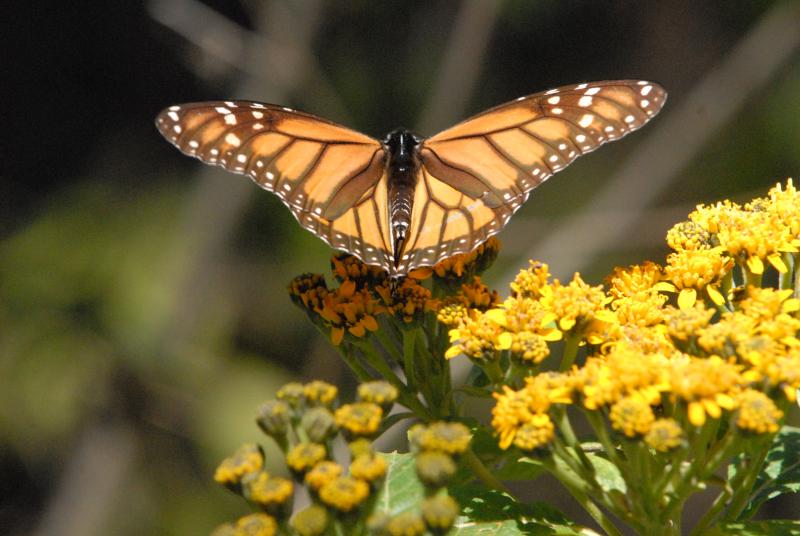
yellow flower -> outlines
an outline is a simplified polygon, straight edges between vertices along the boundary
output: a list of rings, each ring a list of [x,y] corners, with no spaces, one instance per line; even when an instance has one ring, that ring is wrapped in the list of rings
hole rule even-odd
[[[368,331],[376,331],[379,327],[375,316],[384,310],[373,297],[367,289],[356,290],[356,284],[351,280],[346,280],[335,292],[330,292],[324,296],[322,309],[319,313],[325,323],[331,330],[331,340],[333,344],[339,346],[346,332],[355,337],[360,338],[364,337]]]
[[[699,330],[707,326],[714,314],[714,310],[707,309],[703,302],[696,302],[692,308],[679,309],[672,307],[668,307],[664,310],[665,322],[669,335],[674,339],[679,341],[686,342],[698,335]]]
[[[424,451],[419,453],[415,457],[415,467],[418,478],[427,487],[436,489],[445,486],[455,474],[457,470],[457,466],[451,455],[437,451]]]
[[[722,305],[726,300],[719,291],[718,286],[722,278],[731,268],[733,264],[732,259],[723,255],[721,247],[704,250],[683,250],[669,255],[665,272],[666,276],[680,292],[678,303],[681,309],[692,307],[696,301],[697,291],[705,289],[714,304]]]
[[[549,356],[550,352],[549,346],[543,337],[537,334],[526,331],[519,333],[514,332],[510,349],[512,356],[527,364],[536,364],[540,363]]]
[[[739,429],[756,434],[774,433],[778,431],[780,421],[783,417],[783,413],[768,396],[761,392],[751,389],[747,389],[738,394],[738,413],[736,423]]]
[[[298,408],[304,400],[304,392],[305,388],[304,385],[298,382],[290,382],[283,385],[278,391],[276,396],[280,400],[288,404],[294,408]]]
[[[502,312],[494,314],[495,308],[485,313],[478,313],[476,319],[469,319],[461,326],[450,331],[451,346],[444,355],[449,359],[465,353],[470,359],[483,360],[492,360],[496,358],[498,350],[506,350],[510,348],[512,340],[511,334],[505,331],[499,322],[503,319]]]
[[[548,414],[535,414],[526,422],[519,427],[516,431],[513,442],[514,445],[524,451],[530,451],[544,447],[550,443],[554,437],[554,426]]]
[[[287,465],[293,470],[298,473],[302,473],[312,468],[326,457],[327,451],[323,445],[314,443],[299,443],[288,452],[286,456]]]
[[[290,296],[293,302],[300,306],[310,313],[314,313],[321,309],[323,298],[328,292],[324,276],[320,274],[305,273],[292,280],[288,288]]]
[[[354,281],[359,288],[367,286],[374,286],[384,281],[387,277],[388,273],[378,267],[366,264],[354,256],[346,253],[336,253],[331,259],[331,271],[340,283],[349,280]]]
[[[716,356],[711,356],[707,358],[698,358],[687,356],[682,359],[675,359],[671,362],[670,373],[670,380],[671,390],[675,398],[685,401],[687,405],[689,422],[693,425],[699,427],[705,423],[707,416],[716,419],[720,418],[723,410],[733,410],[736,405],[736,396],[745,382],[740,373],[741,367],[727,362]]]
[[[613,429],[620,431],[626,436],[631,438],[640,435],[647,434],[655,420],[655,416],[649,403],[640,396],[632,395],[621,399],[611,406],[610,414],[609,418]]]
[[[575,373],[576,388],[583,396],[583,406],[590,410],[595,410],[603,406],[612,404],[624,397],[635,394],[639,395],[650,405],[660,404],[662,393],[671,389],[667,379],[667,369],[668,358],[660,353],[643,353],[635,346],[621,341],[612,347],[606,356],[590,357],[582,368]]]
[[[387,311],[400,321],[408,324],[421,322],[426,312],[435,310],[436,302],[432,298],[430,290],[422,286],[418,281],[410,277],[404,279],[399,286],[395,286],[390,279],[382,285],[375,287],[375,291],[381,296]]]
[[[697,341],[700,347],[708,354],[713,354],[725,357],[735,356],[737,345],[755,334],[757,325],[756,321],[739,312],[732,313],[724,313],[718,321],[700,329],[698,334]]]
[[[643,291],[632,295],[623,297],[616,299],[611,303],[611,307],[615,314],[620,325],[630,324],[644,327],[657,325],[663,321],[663,307],[668,299],[665,295],[649,291]]]
[[[342,512],[349,512],[363,503],[369,494],[369,486],[365,481],[347,476],[341,476],[323,485],[319,491],[319,498],[326,504]]]
[[[338,393],[338,387],[323,381],[315,380],[304,385],[303,391],[306,401],[310,403],[310,405],[321,404],[327,406],[331,405],[334,401]]]
[[[683,437],[683,431],[680,426],[674,419],[668,418],[661,418],[653,422],[649,430],[645,436],[645,441],[647,445],[659,452],[666,452],[677,447],[682,443]]]
[[[529,268],[518,273],[515,279],[510,285],[511,291],[511,296],[518,299],[530,298],[531,299],[537,299],[545,295],[549,295],[551,290],[549,286],[549,279],[550,277],[548,265],[543,263],[531,260]]]
[[[236,523],[235,526],[237,536],[274,536],[277,532],[277,523],[272,516],[262,513],[255,513],[241,517]]]
[[[510,297],[504,301],[501,308],[491,310],[487,312],[498,324],[503,326],[506,331],[518,334],[527,332],[539,335],[547,341],[553,341],[560,340],[562,336],[560,331],[555,326],[556,316],[544,306],[540,301],[529,298],[518,298]]]
[[[409,436],[414,444],[419,450],[426,451],[436,451],[445,453],[451,455],[457,455],[466,451],[469,446],[472,436],[469,430],[464,424],[457,422],[449,422],[440,421],[425,425],[415,425],[409,433]]]
[[[669,246],[676,251],[709,249],[715,245],[712,235],[701,225],[693,221],[684,221],[674,225],[667,233],[666,239]]]
[[[371,436],[378,432],[383,414],[383,412],[380,406],[376,404],[368,402],[357,402],[359,403],[347,404],[342,406],[336,410],[335,417],[337,425],[351,434],[357,436]]]
[[[343,472],[343,467],[334,461],[324,460],[317,464],[305,474],[304,481],[312,490],[318,491],[321,487],[339,477]]]
[[[354,477],[372,483],[378,480],[383,479],[386,474],[387,466],[386,462],[382,457],[375,454],[367,454],[356,457],[350,464],[350,474]]]
[[[426,526],[420,514],[413,511],[405,511],[391,518],[388,523],[386,528],[389,536],[422,536],[426,531]]]
[[[441,323],[448,327],[456,327],[462,325],[469,317],[469,310],[460,299],[454,297],[443,300],[441,303],[437,314],[437,320]]]
[[[421,506],[421,512],[426,525],[437,534],[443,534],[451,528],[459,514],[460,508],[457,502],[452,498],[446,495],[437,495],[425,499]]]
[[[385,411],[394,404],[398,397],[398,389],[386,381],[372,381],[359,384],[357,391],[359,401],[373,403],[379,405]]]
[[[748,287],[747,296],[738,303],[739,309],[745,314],[751,318],[761,321],[774,319],[781,314],[790,314],[800,310],[800,301],[793,297],[793,289],[778,290],[769,288]]]
[[[785,190],[780,183],[779,183],[769,191],[767,210],[772,214],[774,214],[785,227],[794,246],[798,245],[797,240],[800,236],[800,212],[797,208],[800,204],[800,195],[794,186],[791,177],[787,182]]]
[[[482,283],[480,277],[476,276],[473,281],[462,284],[459,295],[462,299],[465,306],[469,309],[477,309],[481,311],[485,311],[499,304],[501,300],[498,293]]]
[[[312,505],[300,511],[292,518],[291,523],[292,528],[301,536],[322,536],[327,528],[329,522],[327,509],[317,504]]]
[[[245,475],[261,471],[264,462],[263,453],[260,447],[253,443],[246,443],[239,448],[232,456],[225,458],[217,468],[214,475],[214,480],[218,483],[227,486],[234,486],[239,484],[241,480]]]
[[[603,307],[605,300],[605,295],[601,286],[590,286],[581,279],[580,275],[576,273],[569,284],[563,285],[557,281],[552,285],[552,294],[545,302],[557,318],[558,326],[562,331],[581,330],[591,321],[595,318],[605,318],[601,313],[608,313]]]
[[[432,275],[440,283],[452,289],[456,289],[459,285],[486,270],[495,260],[500,248],[500,242],[495,237],[491,237],[471,252],[452,256],[441,261],[431,268],[425,268],[412,271],[408,276],[418,280],[426,279]]]
[[[266,507],[281,505],[285,503],[292,497],[293,491],[293,485],[291,480],[276,476],[272,476],[267,473],[262,471],[251,479],[248,479],[245,491],[245,497],[254,502]]]
[[[663,278],[662,268],[657,264],[649,261],[641,264],[630,266],[626,268],[621,267],[617,267],[605,281],[609,288],[609,293],[614,299],[618,299],[636,296],[643,292],[647,293],[657,290],[656,286]]]

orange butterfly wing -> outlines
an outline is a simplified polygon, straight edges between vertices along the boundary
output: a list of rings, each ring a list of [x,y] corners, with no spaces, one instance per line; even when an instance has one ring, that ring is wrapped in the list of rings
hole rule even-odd
[[[195,103],[170,107],[159,114],[155,121],[159,131],[184,153],[232,172],[247,175],[263,188],[276,194],[290,209],[300,224],[332,246],[354,254],[369,264],[379,265],[388,270],[392,266],[384,151],[377,140],[323,119],[280,106],[242,101]]]
[[[420,149],[421,168],[418,177],[409,237],[401,257],[404,269],[410,270],[417,266],[430,265],[455,254],[470,251],[501,230],[535,187],[582,155],[641,127],[661,109],[666,99],[666,91],[651,82],[624,80],[600,82],[567,86],[527,96],[485,111],[424,141]]]

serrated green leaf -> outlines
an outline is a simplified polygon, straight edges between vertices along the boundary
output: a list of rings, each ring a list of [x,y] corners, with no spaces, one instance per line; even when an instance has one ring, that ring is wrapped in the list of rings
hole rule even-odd
[[[605,458],[588,452],[586,455],[594,467],[597,481],[603,490],[608,491],[616,490],[625,495],[627,489],[626,484],[618,468],[611,462]]]
[[[462,505],[463,511],[448,536],[488,536],[553,535],[576,536],[583,534],[580,527],[569,525],[562,513],[543,503],[524,505],[517,502],[508,494],[478,486],[460,486],[449,489],[449,493]]]
[[[414,457],[411,453],[399,453],[395,452],[380,454],[387,463],[387,472],[386,477],[378,493],[376,504],[376,510],[395,515],[418,505],[424,497],[424,488],[416,476]]]
[[[740,518],[746,519],[753,515],[764,502],[783,494],[800,492],[800,429],[792,427],[785,426],[776,437],[768,454],[754,487],[754,494]],[[737,458],[729,467],[728,472],[729,478],[735,476],[739,466]]]
[[[771,520],[767,521],[738,523],[728,523],[708,530],[705,534],[710,536],[783,536],[800,535],[800,521],[786,520]]]

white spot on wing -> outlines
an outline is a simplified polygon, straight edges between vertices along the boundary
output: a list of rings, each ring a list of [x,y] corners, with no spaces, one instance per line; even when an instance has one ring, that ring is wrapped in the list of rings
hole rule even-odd
[[[238,146],[241,142],[237,135],[231,132],[225,136],[225,142],[234,146]]]
[[[252,114],[254,118],[259,119],[263,118],[264,115],[263,112],[257,111],[252,111]]]
[[[236,158],[238,162],[243,163],[245,163],[247,159],[247,156],[243,154],[239,154]]]
[[[629,114],[624,119],[624,120],[626,123],[630,123],[634,122],[635,119],[634,116]]]
[[[547,101],[548,103],[553,105],[558,104],[560,100],[560,96],[554,96],[547,99]]]
[[[230,114],[231,112],[229,109],[221,106],[215,107],[215,109],[219,114]]]
[[[640,93],[642,96],[646,96],[652,91],[653,87],[654,86],[649,85],[645,85],[640,91]]]
[[[578,123],[581,127],[586,128],[590,125],[591,125],[594,118],[592,114],[584,114],[586,115],[582,116]]]
[[[579,106],[583,107],[590,106],[592,103],[592,97],[590,96],[584,96],[579,99],[578,104]]]
[[[587,89],[584,93],[584,95],[593,96],[591,95],[596,95],[600,90],[600,88],[598,87],[594,87]]]
[[[558,107],[552,108],[552,113],[558,115],[562,113],[563,113],[563,109]]]
[[[578,134],[576,137],[576,141],[579,143],[583,143],[586,139],[586,136],[582,134]]]
[[[176,121],[178,121],[179,117],[177,113],[174,111],[169,111],[167,115],[173,120]]]
[[[224,118],[224,122],[229,125],[235,125],[237,121],[235,115],[233,114],[226,114]]]

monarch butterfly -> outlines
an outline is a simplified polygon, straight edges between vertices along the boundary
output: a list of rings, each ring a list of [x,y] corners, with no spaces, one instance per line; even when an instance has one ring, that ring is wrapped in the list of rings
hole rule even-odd
[[[321,118],[277,105],[240,101],[203,102],[172,106],[159,113],[155,123],[163,136],[188,155],[236,173],[249,175],[259,186],[276,194],[288,207],[300,224],[330,245],[354,255],[367,264],[378,266],[399,277],[418,267],[429,266],[455,254],[469,252],[501,230],[535,187],[582,155],[641,127],[663,107],[667,93],[656,83],[622,79],[566,86],[519,98],[483,112],[427,139],[400,127],[380,141]]]

